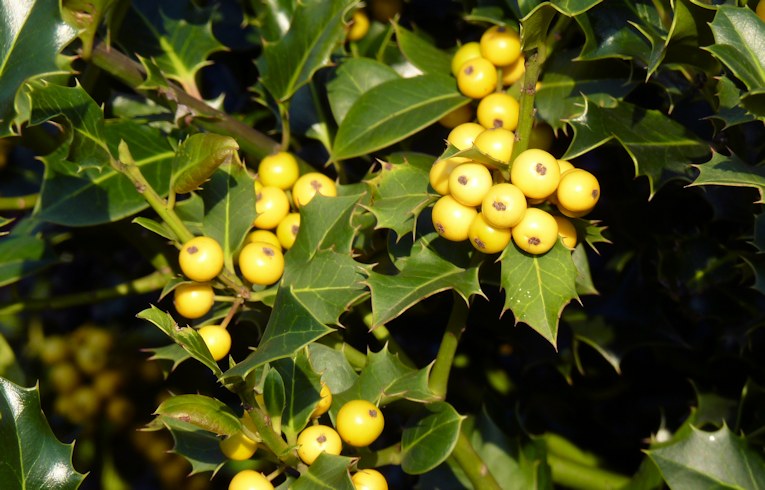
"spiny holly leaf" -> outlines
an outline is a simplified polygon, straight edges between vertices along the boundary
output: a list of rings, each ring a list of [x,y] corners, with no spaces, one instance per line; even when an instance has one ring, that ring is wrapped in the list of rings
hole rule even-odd
[[[226,49],[213,35],[211,25],[211,11],[198,9],[189,0],[134,0],[132,4],[132,8],[120,31],[119,41],[130,51],[152,58],[167,78],[178,81],[190,95],[199,96],[196,80],[197,71],[210,63],[206,60],[214,52]]]
[[[424,413],[412,423],[406,425],[403,431],[401,445],[401,469],[408,474],[422,474],[431,470],[446,460],[456,445],[462,423],[464,419],[451,405],[445,402],[436,402],[423,406]]]
[[[556,10],[548,3],[544,2],[521,19],[520,32],[522,43],[522,48],[524,52],[529,52],[543,47],[546,40],[550,25],[556,14]]]
[[[454,77],[438,74],[427,74],[411,78],[395,79],[377,85],[357,99],[340,125],[335,139],[332,155],[335,160],[342,160],[366,154],[387,147],[404,139],[432,124],[448,113],[468,103],[469,99],[459,94]]]
[[[136,317],[151,322],[182,347],[194,358],[212,370],[215,375],[219,377],[223,373],[213,358],[206,344],[201,336],[196,330],[188,326],[184,327],[177,324],[169,314],[152,305],[151,307],[140,312]]]
[[[191,355],[179,345],[175,343],[164,346],[145,349],[146,351],[152,354],[147,360],[155,361],[159,361],[162,366],[165,377],[171,372],[175,370],[180,364],[186,360],[191,358]],[[169,361],[170,366],[166,368],[167,362],[164,361]]]
[[[74,444],[63,444],[57,440],[43,414],[37,387],[31,388],[23,388],[0,376],[0,456],[0,481],[9,488],[20,488],[60,490],[77,489],[86,476],[77,472],[72,465],[72,452]]]
[[[548,123],[556,131],[565,126],[565,120],[581,112],[586,95],[590,103],[603,107],[613,107],[637,86],[637,82],[630,80],[630,67],[622,62],[611,60],[585,61],[574,61],[575,53],[571,51],[561,51],[555,53],[545,66],[541,86],[537,93],[536,102],[540,117]]]
[[[91,55],[94,39],[103,19],[108,11],[115,4],[117,0],[63,0],[62,5],[62,13],[65,20],[72,26],[78,30],[78,36],[82,42],[82,58],[89,59]]]
[[[387,323],[421,300],[442,291],[453,289],[466,301],[474,294],[482,294],[478,278],[478,267],[462,268],[445,259],[430,248],[423,248],[409,258],[399,272],[391,275],[370,271],[368,275],[367,283],[370,289],[373,312],[373,327]]]
[[[261,74],[261,82],[275,99],[286,102],[299,88],[310,80],[315,72],[329,62],[329,58],[338,43],[344,39],[345,33],[344,17],[350,8],[358,0],[308,0],[298,3],[291,21],[289,31],[275,43],[265,43],[262,56],[255,62]]]
[[[663,62],[665,66],[686,65],[700,68],[709,73],[719,73],[719,65],[710,54],[699,49],[699,46],[707,45],[713,42],[712,33],[709,25],[714,15],[714,11],[705,6],[698,5],[690,0],[674,0],[672,22],[665,40]]]
[[[557,343],[558,321],[563,308],[573,299],[577,298],[576,287],[576,270],[569,250],[559,241],[550,251],[541,255],[528,255],[513,244],[507,246],[501,256],[501,285],[505,292],[504,311],[511,310],[515,317],[516,322],[524,322],[555,346]]]
[[[574,18],[585,35],[585,41],[578,59],[585,60],[608,58],[635,59],[647,66],[651,57],[652,47],[650,43],[637,27],[642,22],[633,4],[625,0],[610,0],[599,5]]]
[[[464,158],[483,164],[491,169],[498,169],[507,172],[510,167],[508,163],[494,159],[493,157],[482,152],[475,146],[461,150],[452,145],[451,143],[447,142],[447,146],[443,153],[437,158],[437,162],[443,160],[453,157]]]
[[[45,241],[36,236],[19,236],[11,235],[3,237],[0,241],[0,287],[19,281],[23,278],[36,273],[55,263],[56,259]]]
[[[569,16],[573,16],[578,15],[592,8],[604,0],[554,0],[541,2],[538,0],[513,0],[507,2],[515,14],[517,18],[527,17],[532,11],[540,5],[550,5],[563,14]]]
[[[291,356],[300,349],[314,341],[334,331],[319,321],[307,307],[303,304],[289,285],[283,285],[278,290],[272,312],[260,343],[256,350],[245,359],[224,373],[221,381],[232,382],[245,377],[252,371],[261,365],[271,361]]]
[[[382,165],[382,169],[367,182],[371,189],[373,201],[369,209],[376,219],[376,228],[385,228],[392,229],[399,238],[414,231],[416,218],[420,211],[431,199],[428,189],[429,185],[429,170],[433,163],[433,157],[424,154],[412,153],[397,153],[389,156]]]
[[[174,440],[173,452],[182,456],[191,464],[192,468],[190,475],[207,472],[216,472],[228,459],[220,449],[219,438],[212,432],[202,429],[191,423],[173,417],[159,416],[160,422],[168,429]]]
[[[329,454],[322,452],[319,456],[310,466],[307,472],[303,473],[290,487],[290,489],[299,490],[354,490],[354,486],[350,478],[349,470],[354,459],[348,457]]]
[[[393,25],[398,46],[405,58],[423,73],[436,73],[449,74],[451,70],[451,56],[436,47],[432,43],[407,29],[394,21]]]
[[[336,77],[327,84],[328,98],[331,110],[337,124],[341,123],[357,99],[372,88],[384,82],[399,78],[398,74],[389,66],[366,57],[349,59],[343,62],[337,70]]]
[[[593,283],[590,271],[589,262],[583,244],[579,242],[572,253],[572,258],[576,271],[576,292],[578,296],[593,294],[599,294]]]
[[[706,432],[693,427],[689,435],[673,444],[646,451],[659,468],[666,482],[673,488],[765,488],[765,461],[759,451],[749,446],[745,439],[732,433],[726,425],[715,432]]]
[[[11,127],[14,121],[20,124],[27,114],[20,114],[15,104],[16,98],[25,81],[35,78],[70,72],[68,65],[60,66],[58,54],[76,35],[75,29],[65,23],[61,17],[59,0],[3,0],[0,4],[0,60],[0,138],[14,133]]]
[[[254,179],[250,176],[242,163],[235,156],[234,161],[220,167],[212,175],[210,179],[199,193],[203,200],[205,207],[205,214],[203,222],[204,234],[217,240],[224,252],[225,267],[230,271],[234,272],[233,256],[240,248],[251,228],[256,215],[255,206],[256,199],[254,187]]]
[[[320,374],[323,382],[327,384],[333,394],[348,390],[354,383],[358,376],[341,349],[337,349],[318,343],[313,343],[308,346],[309,354],[309,359],[314,371]]]
[[[726,76],[722,76],[718,78],[716,94],[719,102],[718,110],[708,117],[721,120],[726,124],[723,129],[753,121],[755,119],[741,104],[742,91],[737,86],[735,82]]]
[[[209,133],[197,133],[184,140],[177,150],[173,162],[173,190],[177,193],[186,193],[195,190],[208,180],[215,170],[223,164],[230,162],[234,159],[234,155],[239,148],[238,143],[232,137]]]
[[[645,109],[623,101],[613,108],[600,107],[585,98],[585,108],[581,115],[569,120],[574,132],[574,138],[562,159],[571,159],[581,155],[613,139],[617,140],[626,150],[634,162],[637,174],[648,176],[651,197],[660,185],[672,176],[685,173],[692,162],[706,159],[710,151],[708,145],[681,124],[671,119],[659,111]]]
[[[428,386],[428,375],[431,367],[416,369],[404,364],[397,355],[391,354],[386,345],[378,352],[368,352],[367,363],[361,371],[352,386],[346,391],[334,393],[331,414],[335,415],[343,403],[355,399],[364,399],[382,405],[401,399],[406,399],[421,402],[431,402],[437,399]]]
[[[757,189],[760,195],[759,202],[763,202],[765,187],[765,170],[761,167],[750,166],[735,155],[725,156],[715,152],[709,162],[693,166],[699,170],[699,176],[689,185],[719,185],[739,187],[751,187]]]
[[[286,405],[284,409],[282,423],[282,430],[286,436],[288,441],[296,440],[297,435],[309,422],[316,403],[320,400],[321,376],[313,371],[305,349],[301,349],[295,357],[277,360],[273,362],[272,367],[280,374],[283,381],[286,395]]]
[[[735,76],[744,83],[749,90],[765,88],[765,27],[761,19],[750,9],[732,6],[720,6],[711,25],[715,43],[706,48],[732,71]]]
[[[155,414],[168,418],[177,419],[218,435],[232,435],[242,430],[242,423],[230,407],[215,398],[196,394],[183,394],[169,397],[157,407]]]

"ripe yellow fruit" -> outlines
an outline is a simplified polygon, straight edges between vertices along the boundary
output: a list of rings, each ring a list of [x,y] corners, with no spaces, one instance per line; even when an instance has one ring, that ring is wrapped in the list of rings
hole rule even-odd
[[[229,332],[224,328],[218,325],[209,325],[203,327],[198,330],[199,335],[202,337],[210,352],[214,360],[219,361],[227,356],[230,350],[232,341]]]
[[[498,76],[496,67],[488,60],[484,58],[474,58],[466,62],[461,66],[457,76],[457,82],[460,92],[466,96],[476,99],[480,99],[495,91],[497,84]]]
[[[299,434],[297,439],[298,455],[303,462],[309,465],[313,463],[322,452],[335,455],[339,455],[342,449],[342,441],[338,433],[331,427],[323,425],[310,425]]]
[[[348,41],[358,41],[365,37],[369,30],[370,24],[369,19],[363,10],[356,10],[353,14],[347,36]]]
[[[501,128],[494,128],[486,129],[475,138],[474,145],[478,150],[498,161],[507,164],[510,159],[515,140],[515,135],[511,130]]]
[[[321,397],[313,411],[311,417],[316,418],[322,415],[328,411],[331,405],[333,399],[332,394],[330,389],[327,384],[322,382],[321,386],[320,395]]]
[[[471,148],[473,145],[476,137],[486,129],[479,124],[470,122],[459,125],[450,131],[447,140],[448,142],[459,150],[465,150]],[[467,159],[459,157],[461,162],[467,161]]]
[[[300,227],[300,213],[290,213],[278,224],[276,231],[276,235],[282,248],[289,250],[295,243]]]
[[[481,57],[480,48],[480,44],[477,42],[468,42],[458,48],[453,57],[451,63],[451,69],[452,73],[456,78],[462,65],[469,60]]]
[[[273,485],[262,473],[247,469],[239,472],[233,477],[229,484],[228,490],[272,490],[275,489]]]
[[[243,276],[251,283],[265,286],[276,283],[281,277],[284,271],[284,257],[280,248],[268,243],[262,242],[250,242],[242,250],[239,256],[239,266]]]
[[[283,190],[290,189],[299,176],[299,168],[297,160],[291,153],[283,151],[264,157],[261,161],[258,167],[258,180],[265,186],[277,187]]]
[[[563,216],[553,215],[554,218],[558,225],[558,233],[567,248],[572,249],[576,246],[578,239],[576,228],[571,220]]]
[[[443,116],[438,122],[444,127],[452,129],[463,123],[470,122],[473,117],[473,108],[469,105],[463,105]]]
[[[388,486],[387,481],[381,473],[373,469],[361,469],[351,477],[355,490],[388,490]]]
[[[512,164],[510,175],[510,181],[515,185],[530,199],[543,199],[555,192],[560,180],[560,168],[554,156],[544,150],[534,149],[528,149],[518,155]]]
[[[289,213],[290,209],[289,199],[284,191],[278,187],[268,186],[264,186],[256,196],[256,201],[255,205],[257,216],[253,223],[255,227],[263,229],[274,229],[282,219]]]
[[[493,26],[485,31],[480,40],[480,45],[481,55],[496,66],[506,66],[515,62],[521,56],[521,51],[520,38],[516,32],[505,26]]]
[[[755,11],[758,17],[764,21],[765,21],[765,0],[760,0],[756,7]]]
[[[574,214],[584,212],[589,212],[596,204],[600,196],[600,186],[596,176],[585,170],[576,168],[568,171],[561,177],[556,196],[559,205]]]
[[[182,283],[175,288],[174,293],[174,305],[178,313],[184,317],[190,319],[200,318],[209,312],[214,303],[214,292],[211,286],[206,283]]]
[[[479,103],[477,109],[477,118],[479,123],[486,128],[497,128],[501,127],[513,131],[517,128],[519,117],[519,103],[514,97],[503,92],[495,92],[484,97]]]
[[[558,226],[556,221],[552,215],[543,210],[536,208],[528,208],[523,218],[512,230],[512,237],[514,242],[520,249],[532,254],[542,254],[548,251],[554,246],[558,239]]]
[[[501,79],[503,86],[510,86],[522,78],[525,72],[525,57],[521,54],[516,61],[509,65],[501,67]]]
[[[364,447],[368,446],[378,438],[384,429],[384,418],[382,413],[376,405],[364,399],[357,399],[345,403],[338,412],[336,418],[336,423],[337,431],[343,441],[355,447]]]
[[[512,228],[521,220],[527,209],[527,205],[526,198],[520,189],[509,183],[500,183],[493,186],[484,197],[481,207],[484,219],[491,225],[497,228]]]
[[[247,243],[254,242],[263,242],[268,243],[281,248],[281,245],[279,241],[277,236],[272,231],[257,229],[250,232],[247,237]]]
[[[454,199],[466,206],[477,206],[481,204],[485,195],[492,186],[492,177],[490,172],[483,164],[468,162],[460,165],[453,169],[449,177],[449,192]]]
[[[222,439],[219,443],[220,449],[227,458],[236,461],[243,461],[249,459],[255,454],[257,447],[257,443],[248,437],[243,432],[239,432]]]
[[[307,204],[318,193],[327,196],[332,197],[337,195],[337,188],[335,182],[327,176],[318,172],[310,172],[298,178],[292,188],[292,195],[295,206],[298,208]]]
[[[469,231],[469,239],[472,245],[478,250],[486,254],[492,254],[502,251],[510,243],[511,237],[511,230],[508,228],[498,228],[493,226],[485,220],[482,213],[478,213],[471,224]]]
[[[432,165],[429,174],[429,182],[431,186],[438,194],[443,195],[449,194],[449,177],[454,168],[460,165],[464,162],[464,159],[458,158],[449,158],[447,159],[441,160]]]
[[[453,241],[462,241],[467,240],[470,226],[477,213],[475,208],[461,204],[450,195],[445,195],[438,200],[433,207],[432,214],[432,221],[435,229],[438,234],[448,240]]]
[[[179,263],[181,270],[185,276],[194,281],[201,282],[206,282],[212,280],[222,271],[224,263],[223,254],[223,250],[215,239],[205,236],[199,236],[185,242],[179,254]]]

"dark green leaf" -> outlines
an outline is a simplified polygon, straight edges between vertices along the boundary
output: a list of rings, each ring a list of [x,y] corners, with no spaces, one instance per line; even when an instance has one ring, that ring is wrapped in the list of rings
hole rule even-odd
[[[11,124],[18,123],[27,115],[19,113],[15,103],[17,95],[28,79],[70,72],[69,66],[60,66],[58,62],[58,54],[76,35],[76,31],[62,20],[58,0],[19,0],[0,3],[0,73],[0,138],[12,134]]]
[[[169,361],[170,365],[167,369],[163,369],[166,375],[173,371],[184,361],[191,358],[191,355],[179,345],[175,343],[166,346],[150,348],[145,350],[152,354],[147,360],[157,361],[165,365],[165,361]]]
[[[666,482],[673,488],[724,488],[749,489],[765,487],[765,461],[759,451],[749,446],[745,439],[732,433],[726,425],[715,432],[706,432],[693,427],[689,436],[669,445],[660,448],[648,450],[647,453],[659,468]]]
[[[445,402],[436,402],[424,406],[425,413],[412,424],[408,424],[403,431],[401,444],[402,450],[401,469],[408,474],[423,474],[433,469],[445,460],[449,456],[456,445],[463,418],[450,404]]]
[[[739,187],[749,187],[757,189],[760,195],[760,203],[763,199],[765,190],[765,168],[748,165],[735,155],[728,157],[715,152],[709,162],[695,166],[699,171],[699,176],[689,185],[719,185]]]
[[[565,15],[570,16],[575,16],[583,13],[593,8],[604,0],[551,0],[551,4],[559,11]]]
[[[299,88],[310,80],[315,72],[329,62],[329,58],[336,45],[345,38],[344,16],[356,0],[307,0],[297,4],[288,32],[276,42],[265,44],[262,56],[256,62],[261,75],[261,82],[275,99],[286,102]]]
[[[27,276],[32,275],[53,264],[56,260],[48,246],[42,239],[35,236],[19,236],[12,235],[3,237],[0,241],[0,287],[16,282]]]
[[[553,345],[557,345],[558,323],[563,308],[573,299],[577,298],[576,287],[576,269],[569,250],[559,241],[550,251],[541,255],[529,255],[513,244],[507,246],[501,256],[501,284],[505,294],[504,311],[511,310],[515,317],[515,322],[525,322]]]
[[[341,350],[337,350],[319,343],[313,343],[308,346],[309,352],[309,359],[314,371],[321,374],[322,381],[326,383],[330,389],[332,393],[339,393],[349,389],[357,379],[358,375],[348,361],[345,355]]]
[[[136,217],[132,222],[168,240],[172,240],[179,241],[177,237],[171,229],[163,223],[144,217]]]
[[[354,486],[350,478],[349,469],[354,459],[344,456],[340,456],[328,454],[323,452],[319,456],[311,465],[306,473],[303,473],[289,488],[296,490],[354,490]]]
[[[583,113],[569,121],[574,131],[574,138],[562,159],[571,159],[581,155],[613,139],[619,142],[625,149],[633,160],[638,175],[646,175],[649,181],[651,197],[655,192],[657,187],[670,177],[686,173],[690,163],[706,159],[710,152],[709,146],[681,124],[671,119],[659,111],[646,109],[623,102],[612,108],[602,108],[585,98],[586,103]]]
[[[191,464],[192,468],[190,475],[207,472],[214,472],[229,459],[220,450],[219,438],[212,432],[202,429],[190,423],[172,417],[160,416],[160,420],[172,435],[174,442],[173,452],[182,456]]]
[[[195,329],[187,326],[183,327],[176,323],[168,313],[164,312],[152,305],[151,307],[140,312],[137,317],[151,322],[182,347],[194,358],[212,370],[215,375],[219,377],[222,373],[219,367],[213,358],[208,348],[203,339]]]
[[[283,378],[276,369],[269,369],[265,377],[263,388],[263,398],[266,411],[270,419],[272,426],[277,433],[281,432],[281,423],[283,414],[287,403],[285,385]]]
[[[339,124],[343,121],[349,110],[359,97],[374,87],[384,82],[399,78],[398,74],[392,68],[387,65],[368,58],[352,58],[343,62],[337,70],[337,76],[327,84],[328,99],[335,121]]]
[[[745,108],[741,106],[741,100],[742,92],[731,79],[725,76],[719,76],[717,86],[717,95],[719,103],[718,110],[708,117],[722,120],[725,124],[724,128],[726,128],[753,121],[755,117],[748,113]]]
[[[436,47],[432,43],[394,22],[393,24],[395,31],[396,40],[401,51],[407,60],[424,73],[439,73],[448,75],[451,71],[451,56]]]
[[[85,476],[77,472],[72,465],[72,452],[74,444],[63,444],[57,440],[43,414],[37,387],[33,388],[23,388],[0,376],[0,456],[0,480],[6,488],[65,490],[78,488]]]
[[[592,60],[604,58],[611,58],[634,59],[647,66],[651,57],[652,48],[651,44],[636,26],[642,23],[634,5],[626,0],[610,0],[600,4],[575,18],[586,37],[579,59],[586,60]]]
[[[431,196],[428,191],[429,185],[429,172],[434,160],[432,156],[415,153],[396,153],[388,157],[386,162],[382,163],[382,169],[367,182],[371,189],[374,204],[369,208],[371,213],[375,216],[377,222],[375,227],[392,229],[399,238],[414,231],[416,219],[423,207],[430,202]]]
[[[544,46],[546,42],[548,29],[557,11],[546,2],[541,4],[521,20],[521,32],[522,48],[524,52],[528,52]]]
[[[285,35],[288,31],[290,26],[290,22],[296,6],[295,0],[254,0],[259,4],[255,11],[259,13],[257,23],[259,27],[259,32],[267,42],[275,42]]]
[[[389,146],[406,138],[435,122],[453,110],[467,103],[469,99],[459,94],[454,77],[443,75],[428,74],[412,78],[390,80],[372,88],[357,99],[340,125],[335,140],[332,155],[334,159],[341,160],[366,154]]]
[[[308,424],[316,404],[321,399],[320,392],[320,375],[314,372],[304,349],[302,348],[294,358],[286,358],[275,361],[272,366],[278,371],[284,381],[284,387],[286,394],[286,404],[283,416],[282,430],[286,436],[288,441],[295,440],[299,432]]]
[[[203,224],[204,234],[217,240],[224,252],[225,269],[234,272],[233,256],[241,247],[256,218],[254,180],[236,157],[234,162],[221,166],[212,176],[199,193],[204,201],[205,213]]]
[[[672,22],[666,37],[664,58],[663,63],[667,66],[690,66],[699,68],[710,73],[719,73],[720,66],[708,52],[700,50],[699,46],[707,45],[713,42],[712,32],[709,25],[714,15],[714,10],[697,5],[690,0],[675,0]]]
[[[590,271],[589,263],[583,243],[579,243],[572,253],[572,258],[576,271],[576,292],[578,296],[593,294],[599,294],[593,283]]]
[[[233,138],[211,133],[197,133],[186,139],[177,149],[173,163],[173,190],[177,193],[188,193],[203,185],[215,171],[219,167],[224,163],[228,163],[232,161],[239,146]]]
[[[714,36],[714,44],[706,48],[732,71],[734,75],[744,83],[749,90],[762,89],[765,85],[765,29],[761,19],[750,9],[731,6],[722,6],[718,9],[711,26]]]
[[[63,0],[62,5],[62,13],[65,20],[72,26],[78,30],[78,36],[81,40],[83,45],[82,50],[84,59],[89,59],[91,54],[95,36],[108,10],[110,10],[117,0]]]
[[[218,435],[232,435],[241,431],[242,423],[232,409],[217,399],[202,395],[192,394],[170,396],[157,407],[155,414],[185,422],[202,429]]]

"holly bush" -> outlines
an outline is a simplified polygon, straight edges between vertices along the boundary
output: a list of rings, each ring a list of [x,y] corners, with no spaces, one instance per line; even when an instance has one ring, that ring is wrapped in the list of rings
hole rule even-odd
[[[5,488],[229,488],[409,488],[758,488],[765,485],[765,387],[765,222],[761,207],[765,185],[765,5],[755,0],[369,0],[197,0],[5,0],[0,3],[0,341],[0,480]]]

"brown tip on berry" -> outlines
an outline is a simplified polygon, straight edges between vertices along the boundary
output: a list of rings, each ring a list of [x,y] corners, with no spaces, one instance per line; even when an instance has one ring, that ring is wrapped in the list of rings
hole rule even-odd
[[[492,205],[492,207],[498,211],[504,211],[507,209],[506,204],[500,201],[494,201]]]
[[[375,418],[379,415],[378,414],[377,410],[374,409],[370,409],[368,412],[369,416],[373,418]]]
[[[325,435],[323,434],[322,434],[318,437],[317,437],[316,441],[321,444],[325,443],[327,439]]]
[[[541,241],[538,237],[531,237],[528,239],[528,243],[533,246],[537,246],[538,245],[542,242]]]
[[[186,250],[188,253],[193,255],[199,251],[198,247],[191,245],[193,246],[189,246]]]
[[[262,198],[262,192],[258,192],[256,195],[256,201],[260,201]]]
[[[535,167],[535,170],[538,174],[543,176],[546,175],[547,170],[546,166],[542,163],[538,162]]]
[[[473,73],[474,69],[472,65],[470,65],[465,68],[464,72],[466,75],[470,75]]]
[[[445,227],[440,223],[435,223],[435,225],[434,225],[438,233],[442,235],[445,233]]]
[[[499,128],[503,127],[503,120],[498,118],[493,120],[493,127],[495,128]]]
[[[497,32],[506,32],[507,28],[504,26],[500,26],[497,28]]]
[[[597,189],[593,189],[591,194],[593,199],[597,199],[599,195],[599,191]]]
[[[479,238],[475,238],[473,241],[478,249],[485,249],[486,247],[485,243]]]
[[[262,250],[265,256],[273,257],[275,254],[274,249],[270,247],[263,247]]]
[[[292,225],[291,227],[291,231],[293,235],[297,235],[299,231],[299,225]]]
[[[468,181],[468,179],[466,176],[462,175],[460,176],[459,176],[457,180],[459,184],[463,185],[467,185]]]
[[[315,180],[312,180],[310,184],[313,189],[318,192],[321,189],[322,185],[319,181]]]

